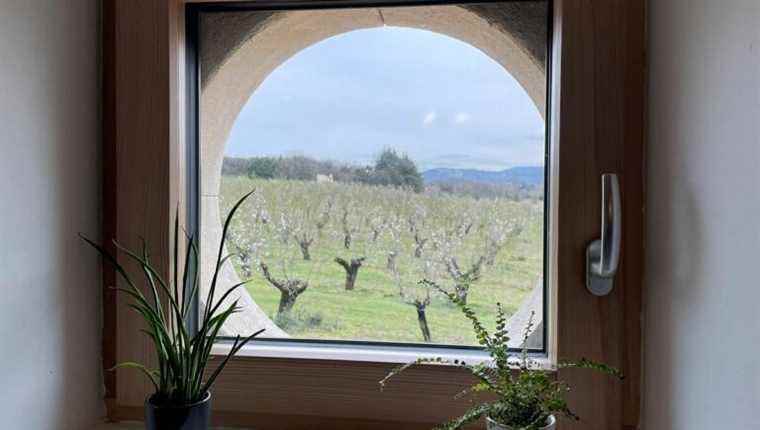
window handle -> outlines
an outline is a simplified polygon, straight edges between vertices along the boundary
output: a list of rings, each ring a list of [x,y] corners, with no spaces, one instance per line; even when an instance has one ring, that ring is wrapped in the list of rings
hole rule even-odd
[[[602,177],[602,202],[601,225],[601,239],[594,240],[588,246],[586,252],[586,286],[591,293],[597,296],[604,296],[609,294],[613,287],[614,277],[617,272],[620,258],[622,216],[620,190],[617,174],[605,173]]]

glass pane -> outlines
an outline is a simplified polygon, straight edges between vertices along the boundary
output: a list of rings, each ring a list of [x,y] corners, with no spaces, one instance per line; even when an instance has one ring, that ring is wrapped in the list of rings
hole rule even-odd
[[[265,326],[265,337],[294,340],[362,341],[461,346],[477,345],[469,323],[447,298],[420,281],[427,280],[460,296],[493,328],[498,302],[510,313],[515,348],[532,311],[539,327],[530,338],[530,347],[542,350],[544,301],[546,112],[547,1],[461,5],[278,11],[247,10],[207,11],[200,14],[200,200],[202,285],[208,285],[214,269],[223,222],[233,204],[248,191],[256,189],[231,225],[225,251],[237,255],[222,267],[220,290],[244,279],[251,279],[235,296],[243,310],[225,327],[226,335],[246,334]]]

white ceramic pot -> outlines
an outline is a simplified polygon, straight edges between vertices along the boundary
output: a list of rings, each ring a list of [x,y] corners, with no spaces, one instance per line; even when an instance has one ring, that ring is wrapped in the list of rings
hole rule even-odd
[[[514,428],[512,427],[502,425],[493,420],[489,417],[486,418],[487,426],[487,430],[514,430]],[[547,420],[547,424],[543,427],[541,427],[541,430],[552,430],[556,429],[556,419],[552,414]]]

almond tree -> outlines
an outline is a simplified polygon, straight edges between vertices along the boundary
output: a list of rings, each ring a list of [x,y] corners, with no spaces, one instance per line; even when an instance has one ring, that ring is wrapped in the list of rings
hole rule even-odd
[[[277,313],[278,317],[288,313],[292,310],[298,297],[305,292],[309,285],[310,271],[297,277],[290,275],[289,270],[294,267],[297,261],[300,257],[297,252],[293,251],[282,254],[277,254],[275,260],[273,254],[266,251],[266,246],[262,246],[260,254],[256,256],[257,268],[266,282],[280,292],[280,298]],[[278,271],[275,275],[273,268],[264,260],[274,260],[273,266]],[[312,263],[308,263],[312,269],[313,267]]]
[[[481,255],[465,269],[460,268],[456,256],[451,256],[444,259],[444,263],[447,272],[453,281],[455,293],[458,299],[462,302],[466,304],[470,288],[473,284],[481,278],[481,269],[487,257]]]
[[[228,233],[226,243],[230,252],[237,255],[238,259],[238,265],[242,273],[243,277],[247,279],[251,278],[255,270],[255,260],[265,243],[267,224],[269,220],[269,215],[266,209],[265,201],[260,193],[254,193],[248,198],[248,202],[241,208],[240,213]]]
[[[294,241],[300,252],[303,260],[311,260],[311,248],[319,234],[319,226],[326,214],[321,206],[320,195],[313,198],[303,198],[309,195],[311,188],[308,184],[292,181],[282,183],[281,192],[274,198],[275,202],[270,202],[270,206],[275,206],[278,213],[276,228],[283,243],[287,243],[290,238]]]
[[[454,293],[463,303],[467,303],[470,287],[481,278],[483,267],[487,260],[487,248],[482,240],[473,234],[474,226],[480,221],[478,215],[483,213],[479,204],[474,200],[467,203],[468,207],[459,207],[450,204],[445,206],[450,210],[441,212],[437,223],[439,227],[432,237],[435,252],[432,257],[438,265],[442,267],[442,272],[452,280]]]
[[[365,191],[361,186],[351,185],[344,195],[340,211],[341,215],[340,220],[340,231],[343,241],[343,247],[347,250],[349,255],[345,257],[339,256],[334,257],[334,261],[342,267],[346,274],[344,287],[346,291],[354,290],[359,271],[367,258],[366,252],[367,240],[361,240],[364,232],[362,228],[366,226],[366,214],[361,212],[363,207],[371,207],[369,203],[359,201],[364,198],[368,200],[372,196],[366,196],[361,193]]]
[[[283,245],[287,245],[290,241],[292,228],[291,219],[286,212],[281,212],[276,215],[273,224],[273,228],[277,235],[280,241]]]
[[[250,278],[255,272],[260,271],[267,283],[281,292],[277,316],[291,311],[297,299],[308,287],[308,280],[288,276],[286,268],[292,266],[292,256],[287,253],[276,262],[281,266],[282,277],[275,276],[269,266],[264,260],[271,258],[267,248],[275,245],[276,240],[282,241],[285,234],[300,243],[308,234],[302,226],[302,219],[306,217],[301,211],[290,212],[286,210],[298,194],[290,184],[283,187],[281,203],[285,206],[276,206],[271,195],[268,200],[262,192],[252,195],[250,203],[243,208],[244,213],[229,231],[227,243],[239,257],[239,267],[245,277]],[[270,215],[273,212],[277,213],[275,222],[271,222]]]
[[[293,308],[298,297],[305,292],[309,285],[310,271],[298,277],[291,276],[289,271],[300,257],[296,251],[287,251],[283,254],[276,254],[276,260],[266,245],[259,247],[260,252],[256,256],[257,268],[266,282],[280,292],[280,298],[278,306],[277,315],[279,317],[290,312]],[[264,260],[274,260],[274,265],[278,272],[275,274],[273,268]],[[274,243],[270,242],[274,247]]]
[[[410,254],[401,252],[402,254],[411,257],[404,260],[408,263],[404,267],[403,272],[400,266],[395,264],[389,270],[399,289],[399,296],[404,303],[415,308],[419,327],[424,341],[429,342],[433,341],[427,318],[427,308],[431,303],[430,288],[420,284],[420,281],[426,279],[430,276],[430,271],[431,267],[430,262],[424,259],[414,257]]]
[[[352,206],[350,202],[346,202],[343,207],[341,213],[340,225],[343,236],[343,245],[346,250],[351,249],[354,234],[358,232],[360,228],[360,224],[352,217]]]
[[[389,238],[385,251],[386,255],[386,269],[392,273],[397,270],[397,259],[402,250],[404,243],[404,234],[408,231],[403,217],[397,212],[387,223],[387,230]]]
[[[309,287],[308,282],[300,279],[291,279],[287,278],[283,279],[278,279],[271,274],[268,266],[262,261],[259,266],[264,277],[272,286],[279,290],[281,294],[277,314],[280,315],[290,312],[294,306],[298,297]]]
[[[359,270],[362,266],[367,257],[363,257],[351,258],[347,260],[343,258],[339,257],[335,257],[334,261],[340,265],[344,269],[346,273],[345,286],[345,291],[350,291],[355,288],[356,282],[358,275]]]
[[[227,239],[227,244],[238,257],[239,266],[244,278],[249,279],[253,276],[254,257],[257,252],[257,248],[262,244],[258,241],[254,241],[253,238],[256,237],[247,233],[251,230],[230,230]]]
[[[431,301],[430,292],[426,291],[424,296],[421,297],[417,295],[410,295],[406,294],[401,296],[404,302],[415,307],[417,314],[418,322],[423,338],[424,342],[432,342],[432,337],[427,320],[426,313],[427,306],[430,305]]]
[[[523,223],[512,219],[496,218],[493,222],[484,227],[485,255],[485,264],[488,266],[493,266],[499,253],[506,247],[510,240],[518,236],[523,230]]]
[[[428,211],[426,207],[421,202],[412,202],[412,209],[407,218],[409,229],[415,244],[414,252],[414,256],[419,259],[422,255],[423,250],[430,238],[425,233],[426,222]]]
[[[316,223],[313,218],[313,208],[309,206],[304,207],[293,208],[290,215],[292,227],[292,236],[295,240],[301,253],[303,260],[311,260],[310,248],[314,242],[317,236]]]
[[[498,254],[505,248],[512,238],[516,237],[522,230],[525,220],[517,217],[511,204],[502,201],[459,197],[455,198],[438,196],[438,200],[444,200],[440,207],[436,206],[434,220],[429,221],[438,227],[431,236],[434,253],[432,257],[439,268],[438,276],[450,279],[453,287],[453,292],[459,300],[466,304],[471,287],[480,280],[486,267],[495,264]]]
[[[330,222],[332,218],[334,202],[334,196],[326,196],[322,200],[319,207],[318,214],[315,221],[315,226],[317,230],[317,238],[323,238],[324,229]]]
[[[388,227],[388,217],[384,208],[378,207],[374,207],[366,217],[366,225],[369,231],[371,242],[375,244],[381,235]],[[381,201],[386,201],[385,199],[381,199]]]

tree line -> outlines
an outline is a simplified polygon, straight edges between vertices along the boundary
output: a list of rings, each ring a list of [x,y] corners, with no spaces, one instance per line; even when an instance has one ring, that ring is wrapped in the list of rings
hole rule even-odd
[[[398,153],[395,149],[385,148],[376,158],[373,165],[367,166],[358,166],[327,160],[318,160],[304,155],[271,157],[267,156],[242,158],[225,157],[222,168],[222,174],[230,176],[246,176],[259,179],[276,179],[310,181],[321,179],[329,181],[385,186],[402,187],[419,193],[425,189],[423,179],[415,163],[408,155]]]

